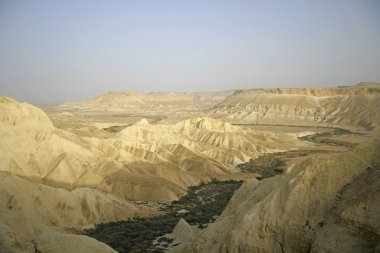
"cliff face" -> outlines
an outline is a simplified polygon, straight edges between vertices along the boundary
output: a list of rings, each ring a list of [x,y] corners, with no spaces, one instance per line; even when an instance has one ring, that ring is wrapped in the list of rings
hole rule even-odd
[[[242,89],[236,90],[234,94],[261,93],[279,94],[300,95],[319,97],[334,96],[342,96],[363,95],[376,94],[380,94],[380,84],[376,83],[360,83],[355,86],[343,86],[336,88],[280,88],[258,89],[245,89],[247,90]]]
[[[375,150],[379,148],[379,142],[371,144],[366,144],[349,153],[312,158],[287,169],[283,175],[260,181],[253,179],[246,182],[233,197],[221,216],[215,222],[201,232],[193,242],[178,246],[174,252],[298,252],[373,252],[380,243],[380,216],[378,212],[380,205],[380,166],[380,160]]]
[[[371,129],[380,124],[380,113],[378,109],[380,106],[380,85],[360,85],[346,88],[323,88],[315,89],[311,88],[299,89],[263,89],[239,90],[214,107],[209,111],[210,115],[219,115],[230,119],[237,120],[248,123],[263,124],[297,124],[302,125],[309,124],[322,124],[348,126],[356,126]]]

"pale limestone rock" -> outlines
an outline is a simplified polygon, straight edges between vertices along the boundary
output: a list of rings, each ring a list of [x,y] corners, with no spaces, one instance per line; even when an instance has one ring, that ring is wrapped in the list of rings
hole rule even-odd
[[[223,116],[232,120],[238,120],[249,123],[272,124],[308,125],[320,124],[335,125],[355,127],[374,128],[380,124],[380,90],[380,84],[368,84],[366,87],[362,85],[342,88],[296,88],[288,89],[284,88],[278,89],[253,89],[239,90],[211,109],[209,114],[214,116],[216,115]]]
[[[35,242],[40,242],[38,248],[39,252],[111,252],[109,248],[93,239],[82,236],[70,235],[66,235],[64,228],[68,228],[92,224],[126,219],[137,216],[146,216],[151,214],[151,212],[138,208],[127,202],[109,194],[105,194],[97,190],[80,188],[71,191],[47,186],[31,182],[6,172],[0,172],[0,249],[4,249],[4,252],[34,252]],[[60,233],[50,237],[45,237],[52,233]],[[52,242],[49,247],[45,247],[48,241]],[[71,247],[77,247],[76,250],[71,250]],[[40,237],[44,232],[46,236]]]
[[[379,176],[372,176],[373,182],[366,187],[357,189],[345,189],[348,184],[353,184],[362,177],[366,177],[367,170],[369,166],[379,167],[379,157],[377,153],[379,142],[373,144],[365,144],[351,152],[309,159],[295,166],[289,167],[282,176],[276,176],[259,182],[254,179],[246,181],[233,197],[221,216],[212,224],[201,232],[197,238],[189,244],[179,246],[177,252],[302,252],[308,252],[312,249],[316,252],[351,252],[358,250],[372,252],[379,242],[380,234],[378,228],[380,221],[378,213],[380,208],[379,197]],[[333,215],[331,222],[328,217],[336,206],[338,218]],[[337,200],[342,192],[345,202]],[[350,198],[356,198],[356,203],[351,202]],[[323,226],[324,222],[328,224],[324,230]],[[350,229],[357,232],[349,233]],[[361,208],[366,205],[366,209]]]
[[[295,135],[259,133],[210,118],[198,118],[182,121],[172,125],[151,125],[144,119],[137,123],[124,129],[113,137],[104,139],[80,137],[70,132],[55,128],[44,112],[37,108],[26,104],[21,104],[7,97],[1,97],[0,107],[7,113],[1,115],[0,134],[1,138],[0,147],[0,166],[2,170],[48,185],[72,189],[79,187],[89,187],[112,193],[129,200],[139,199],[146,200],[174,200],[185,194],[187,186],[198,184],[202,180],[207,180],[213,177],[222,177],[236,171],[234,166],[262,153],[279,151],[302,146]]]
[[[33,243],[37,252],[46,253],[65,253],[69,252],[76,253],[115,253],[117,252],[105,244],[87,236],[81,235],[74,235],[58,233],[46,233],[41,235],[40,235],[33,240]]]
[[[311,252],[348,252],[372,252],[380,240],[380,168],[375,169],[368,167],[366,171],[359,177],[343,188],[339,195],[333,210],[331,210],[327,217],[321,225],[321,229],[317,233],[316,239],[312,245]]]
[[[199,229],[198,229],[195,227],[188,224],[185,220],[181,218],[178,222],[173,230],[172,235],[172,236],[176,241],[181,242],[189,242],[195,239],[198,234],[199,234]]]
[[[208,171],[213,169],[217,173],[224,173],[231,169],[224,165],[235,165],[247,161],[252,157],[260,153],[278,151],[297,146],[289,143],[297,143],[297,136],[289,135],[281,135],[266,133],[260,133],[224,122],[209,118],[197,118],[179,122],[175,125],[150,125],[147,121],[141,122],[126,128],[116,135],[115,146],[143,159],[153,162],[171,162],[186,170],[192,169],[183,164],[187,159],[196,160],[200,159],[208,161],[215,164]],[[199,168],[199,164],[196,163],[195,166]],[[211,161],[217,161],[217,164]]]

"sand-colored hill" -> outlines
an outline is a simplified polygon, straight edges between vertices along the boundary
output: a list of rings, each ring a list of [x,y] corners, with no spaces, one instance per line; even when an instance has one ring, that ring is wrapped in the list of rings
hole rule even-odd
[[[197,184],[202,180],[208,180],[214,177],[225,179],[232,173],[237,171],[234,166],[253,157],[265,152],[271,152],[296,148],[303,145],[297,141],[296,135],[261,133],[208,118],[198,118],[180,122],[174,125],[152,125],[144,120],[124,129],[114,137],[113,144],[120,152],[120,157],[128,157],[137,161],[132,163],[127,161],[109,163],[103,167],[95,170],[98,174],[103,174],[105,183],[101,184],[101,189],[107,189],[127,199],[138,199],[155,200],[175,199],[185,194],[186,187]]]
[[[126,201],[128,199],[151,200],[173,200],[185,194],[187,186],[198,184],[202,180],[218,176],[222,177],[235,171],[232,165],[263,152],[280,150],[289,148],[286,142],[296,140],[296,135],[271,135],[267,133],[260,133],[208,118],[201,118],[180,122],[174,125],[151,125],[145,119],[127,128],[117,134],[106,139],[81,137],[71,132],[56,128],[42,110],[27,104],[22,104],[8,97],[1,97],[0,136],[0,182],[0,208],[1,232],[0,245],[8,252],[51,252],[57,252],[57,244],[64,248],[70,248],[74,243],[76,252],[113,252],[110,248],[96,241],[83,236],[66,234],[65,227],[73,227],[133,217],[150,215],[151,211],[138,208]],[[226,155],[229,148],[235,153],[236,157]],[[232,145],[242,149],[233,151]]]
[[[52,129],[53,125],[50,120],[48,116],[40,109],[29,104],[25,103],[19,103],[13,99],[9,97],[4,96],[0,96],[0,126],[2,130],[0,134],[5,130],[8,130],[28,126],[28,129]]]
[[[199,157],[219,162],[219,166],[221,170],[232,169],[221,165],[236,165],[253,157],[261,153],[287,149],[289,143],[296,141],[295,136],[289,135],[278,135],[267,133],[251,131],[251,129],[233,125],[210,118],[197,118],[183,121],[173,125],[151,125],[145,120],[126,128],[116,135],[116,146],[131,153],[153,162],[170,161],[177,164],[181,170],[194,170],[195,168],[180,165],[187,159]]]
[[[59,249],[68,249],[72,247],[78,252],[113,252],[110,248],[90,238],[84,236],[68,235],[65,228],[70,228],[87,225],[118,220],[123,220],[138,216],[147,216],[152,214],[151,211],[138,208],[131,204],[121,199],[115,197],[109,194],[105,194],[97,190],[84,188],[79,188],[72,191],[47,186],[28,181],[12,174],[8,172],[0,172],[0,246],[1,252],[34,252],[35,248],[42,252],[49,252],[48,245],[54,253]]]
[[[91,238],[84,236],[66,234],[65,227],[73,227],[140,216],[151,215],[151,211],[138,208],[122,199],[95,189],[79,188],[68,191],[64,189],[46,186],[40,183],[62,185],[66,186],[76,179],[81,172],[91,165],[90,159],[96,159],[96,152],[90,149],[88,143],[72,134],[55,128],[45,113],[36,107],[26,104],[21,104],[8,97],[0,97],[0,241],[1,252],[64,252],[70,248],[76,252],[114,252],[111,248]]]
[[[189,93],[156,93],[142,94],[136,91],[121,93],[110,92],[90,100],[77,103],[67,103],[53,110],[49,118],[45,112],[33,106],[0,95],[0,249],[6,252],[60,252],[65,248],[72,252],[114,252],[111,248],[86,236],[70,234],[73,227],[87,225],[139,216],[147,216],[158,212],[128,200],[159,201],[175,200],[187,193],[186,188],[214,178],[222,180],[241,178],[246,180],[217,221],[204,230],[198,231],[184,221],[178,225],[175,232],[184,243],[175,248],[176,252],[370,252],[380,248],[379,186],[379,139],[358,146],[350,145],[351,152],[330,155],[329,152],[343,152],[347,148],[337,147],[328,149],[324,154],[306,155],[287,162],[283,175],[257,181],[252,173],[239,173],[238,165],[262,154],[297,149],[318,148],[319,144],[298,140],[299,136],[313,133],[318,128],[297,128],[301,125],[317,125],[340,126],[347,128],[366,128],[365,135],[335,136],[336,140],[365,142],[378,131],[380,120],[380,89],[378,84],[361,82],[358,86],[321,89],[269,89],[239,90],[235,92]],[[272,132],[276,125],[295,125],[296,129]],[[256,127],[231,123],[249,123],[272,124],[270,129],[267,125]],[[109,131],[109,127],[116,127],[118,131]]]
[[[86,101],[70,102],[63,103],[60,107],[65,108],[73,108],[71,107],[79,108],[83,107],[101,108],[103,107],[124,108],[132,106],[137,106],[150,108],[151,110],[155,110],[155,107],[170,106],[177,105],[177,107],[186,106],[194,106],[196,107],[213,105],[224,100],[228,96],[235,92],[232,90],[226,91],[204,92],[184,93],[186,92],[153,92],[144,94],[135,90],[131,90],[126,92],[109,92],[98,96],[92,99]]]
[[[246,182],[233,197],[221,216],[215,222],[201,232],[193,242],[181,244],[173,252],[239,252],[372,252],[380,247],[380,234],[379,230],[380,220],[379,212],[380,208],[380,160],[376,150],[379,150],[379,141],[368,144],[364,144],[351,152],[313,158],[288,168],[283,175],[260,181],[253,179]]]
[[[288,124],[293,125],[320,124],[360,127],[371,129],[380,124],[380,113],[378,109],[380,106],[380,84],[368,83],[363,83],[356,86],[337,88],[319,88],[267,89],[257,89],[237,90],[234,94],[230,96],[210,110],[210,115],[219,115],[219,117],[225,117],[235,121],[238,120],[248,123],[267,124]]]
[[[249,93],[263,93],[278,94],[301,95],[319,97],[337,96],[344,95],[346,96],[359,95],[380,94],[380,83],[362,82],[354,86],[342,86],[335,88],[276,88],[260,89],[256,89],[236,90],[234,94]]]
[[[152,123],[161,123],[172,124],[186,119],[205,116],[206,112],[211,108],[222,101],[234,92],[234,90],[190,93],[180,92],[161,92],[141,93],[135,90],[131,90],[126,92],[109,92],[88,100],[73,102],[67,102],[55,107],[48,107],[44,108],[51,118],[56,126],[67,128],[75,128],[78,132],[86,133],[82,129],[90,126],[86,123],[100,123],[104,124],[113,123],[113,125],[129,125],[137,122],[144,118],[148,119]],[[75,118],[67,117],[67,113],[72,113]]]
[[[41,110],[33,106],[25,104],[21,104],[9,98],[1,97],[1,111],[6,113],[0,116],[1,127],[0,132],[1,139],[0,146],[0,166],[2,171],[8,171],[20,176],[38,180],[56,182],[63,185],[69,185],[81,176],[84,170],[91,167],[92,163],[96,162],[98,153],[96,149],[91,150],[89,144],[84,140],[72,133],[55,128],[45,113]]]
[[[202,180],[207,180],[213,177],[223,177],[237,171],[234,166],[262,153],[285,150],[299,147],[301,142],[297,141],[297,135],[287,134],[274,134],[262,132],[258,132],[218,121],[210,118],[200,118],[182,121],[173,125],[165,125],[161,124],[153,125],[144,120],[126,128],[119,133],[107,138],[81,137],[71,132],[54,127],[44,112],[32,106],[21,104],[9,98],[3,98],[2,108],[9,113],[3,115],[2,123],[0,149],[0,165],[3,170],[39,183],[71,189],[79,187],[87,187],[96,188],[109,193],[113,193],[124,199],[163,200],[172,200],[184,195],[188,186],[197,184]]]
[[[100,164],[93,169],[85,172],[90,175],[84,174],[74,183],[78,186],[86,185],[99,188],[107,192],[111,192],[126,199],[163,200],[172,200],[184,195],[188,186],[198,184],[203,180],[208,180],[213,177],[222,178],[228,178],[231,173],[237,172],[235,165],[247,161],[251,158],[265,152],[272,152],[301,147],[302,145],[297,139],[297,135],[287,134],[273,134],[262,132],[258,133],[252,130],[222,122],[209,118],[198,118],[179,122],[174,125],[165,125],[161,124],[153,125],[144,120],[126,128],[107,140],[113,145],[111,151],[104,150],[104,153],[112,153],[115,149],[118,154],[115,160]],[[109,148],[107,143],[103,148]],[[94,177],[93,174],[102,176]]]

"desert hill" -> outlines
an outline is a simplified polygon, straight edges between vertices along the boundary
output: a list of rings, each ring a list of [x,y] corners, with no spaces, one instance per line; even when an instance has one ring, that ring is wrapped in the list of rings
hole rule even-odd
[[[261,133],[208,118],[199,118],[183,121],[173,125],[152,125],[143,120],[106,139],[81,137],[69,131],[56,128],[42,110],[28,104],[20,103],[8,97],[0,97],[0,137],[0,179],[2,183],[0,187],[0,203],[2,228],[0,245],[11,252],[25,251],[36,248],[44,253],[55,247],[53,242],[69,248],[74,241],[79,249],[88,249],[94,247],[93,252],[113,252],[110,248],[84,236],[67,235],[65,228],[149,215],[155,212],[137,207],[125,200],[131,199],[146,200],[168,200],[175,199],[185,194],[187,186],[194,185],[213,177],[223,178],[236,171],[234,165],[265,152],[282,150],[290,148],[288,143],[296,140],[297,135]],[[297,143],[291,147],[296,148]]]
[[[10,252],[63,252],[59,249],[68,249],[72,252],[114,252],[110,247],[86,236],[73,234],[74,228],[138,217],[146,217],[160,213],[153,205],[179,199],[186,194],[188,188],[216,178],[221,181],[232,179],[246,180],[235,194],[221,216],[206,228],[194,230],[184,219],[176,228],[174,234],[182,234],[181,244],[174,248],[175,252],[371,252],[379,245],[379,160],[376,152],[379,148],[378,132],[380,100],[379,85],[374,83],[361,83],[357,85],[334,88],[276,89],[258,89],[208,93],[156,93],[142,94],[136,91],[121,93],[108,93],[87,101],[65,104],[48,112],[5,96],[0,97],[0,248]],[[283,174],[257,181],[257,173],[241,171],[241,164],[253,161],[264,154],[309,150],[311,155],[304,153],[280,166]],[[341,136],[330,136],[335,142],[321,134],[322,142],[299,138],[325,131],[342,132]],[[192,236],[183,236],[182,231],[188,231]],[[351,128],[352,132],[337,127]],[[342,148],[348,139],[352,142]]]
[[[31,179],[38,179],[48,181],[55,181],[55,177],[60,179],[57,183],[70,185],[74,181],[89,167],[95,162],[100,152],[96,149],[90,150],[89,145],[85,140],[69,132],[55,128],[46,114],[41,110],[31,105],[19,103],[12,99],[1,96],[1,101],[0,105],[2,113],[0,116],[1,127],[0,162],[2,169]],[[49,155],[45,155],[48,151]]]
[[[109,247],[87,237],[75,235],[68,235],[66,229],[68,228],[118,220],[123,220],[138,216],[145,216],[153,214],[151,211],[139,208],[128,202],[113,196],[109,194],[105,194],[97,190],[85,188],[78,188],[72,191],[47,186],[29,181],[7,172],[0,172],[0,179],[1,183],[0,188],[0,246],[3,252],[29,252],[28,248],[37,248],[42,252],[46,252],[46,244],[50,244],[50,248],[57,248],[54,244],[54,240],[59,240],[62,248],[68,248],[74,241],[77,245],[73,248],[78,251],[81,249],[86,251],[93,247],[94,252],[113,252]],[[45,236],[48,240],[43,239]]]
[[[148,119],[152,123],[159,123],[172,124],[182,120],[199,117],[203,117],[208,110],[223,100],[234,92],[233,90],[224,91],[187,93],[183,92],[153,92],[145,94],[135,90],[131,90],[126,92],[109,92],[88,100],[73,102],[66,102],[56,107],[48,107],[44,108],[54,122],[55,125],[60,126],[66,125],[70,128],[77,128],[79,133],[84,126],[79,123],[87,123],[87,121],[96,119],[96,123],[101,123],[106,124],[113,121],[114,125],[123,124],[133,124],[144,118]],[[66,116],[70,113],[75,117],[75,121]]]
[[[64,108],[77,107],[96,107],[100,108],[105,107],[118,107],[141,106],[149,108],[154,110],[154,107],[159,106],[166,106],[175,104],[182,106],[206,107],[220,102],[233,93],[234,90],[209,92],[196,92],[192,93],[180,92],[152,92],[144,94],[136,90],[130,90],[126,92],[110,92],[97,96],[94,98],[86,101],[70,102],[63,103],[60,107]]]
[[[183,121],[173,125],[152,125],[143,120],[125,129],[116,135],[104,139],[81,137],[69,132],[54,127],[48,117],[40,110],[32,106],[20,104],[13,100],[4,97],[2,105],[5,111],[11,112],[3,115],[2,143],[0,147],[1,165],[4,170],[40,183],[71,189],[82,186],[96,188],[106,192],[113,192],[125,199],[143,199],[156,200],[175,199],[184,194],[187,186],[193,185],[213,177],[222,177],[236,171],[234,165],[245,162],[261,153],[279,151],[297,147],[297,135],[283,134],[257,133],[251,130],[225,123],[209,118],[201,118]],[[17,121],[28,117],[27,121]],[[50,156],[45,156],[48,151]],[[123,185],[122,191],[119,184]]]
[[[137,216],[151,215],[152,211],[139,208],[124,200],[95,189],[77,188],[70,191],[60,188],[50,187],[45,184],[52,184],[67,185],[81,173],[87,166],[91,166],[89,159],[96,159],[95,152],[88,150],[87,143],[70,133],[56,129],[43,111],[33,106],[23,103],[19,103],[9,97],[0,97],[0,226],[0,246],[1,252],[33,252],[37,250],[44,252],[57,249],[57,245],[64,249],[92,252],[114,252],[111,248],[86,236],[72,235],[67,234],[66,228],[129,218]]]
[[[146,159],[157,162],[173,159],[180,157],[185,158],[186,148],[191,158],[191,153],[198,154],[199,157],[207,157],[211,160],[219,161],[220,165],[235,165],[247,160],[251,157],[264,152],[282,150],[286,149],[288,143],[296,140],[295,136],[289,135],[276,136],[275,134],[265,133],[258,133],[251,130],[236,126],[210,118],[196,118],[188,120],[182,121],[174,125],[165,125],[161,124],[153,125],[144,120],[126,128],[116,135],[117,140],[115,145],[133,153],[133,148],[146,150],[143,154]],[[181,156],[176,155],[176,148],[182,149]],[[159,149],[166,149],[166,154],[164,150]],[[137,151],[135,155],[139,155]],[[185,168],[180,169],[185,171]]]
[[[296,88],[288,89],[284,88],[274,89],[255,89],[239,90],[211,109],[209,114],[214,116],[225,117],[234,121],[239,121],[247,123],[264,124],[296,124],[303,125],[307,124],[312,125],[316,124],[323,125],[335,125],[355,127],[359,127],[371,129],[380,124],[380,116],[378,108],[380,108],[380,84],[372,83],[360,83],[359,85],[336,88]]]

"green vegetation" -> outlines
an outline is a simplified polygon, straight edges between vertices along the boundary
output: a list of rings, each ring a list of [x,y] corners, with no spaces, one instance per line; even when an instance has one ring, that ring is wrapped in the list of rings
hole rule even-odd
[[[128,126],[128,125],[117,126],[116,124],[116,126],[106,127],[108,128],[103,128],[103,130],[104,130],[111,133],[115,133],[119,132]]]
[[[268,178],[282,173],[285,166],[287,160],[295,157],[304,156],[314,153],[329,153],[329,151],[323,150],[291,150],[293,151],[280,152],[264,154],[255,159],[250,159],[250,161],[246,163],[240,164],[237,167],[241,169],[241,171],[246,172],[251,172],[260,174],[262,178]]]
[[[260,174],[263,178],[268,178],[282,173],[281,169],[280,168],[285,165],[285,164],[284,160],[277,156],[281,153],[273,153],[271,154],[264,154],[255,159],[250,159],[250,161],[246,163],[240,164],[237,167],[241,169],[241,171],[246,172],[251,172]]]
[[[87,230],[87,235],[105,243],[121,253],[126,252],[164,252],[162,245],[168,246],[172,241],[172,239],[164,237],[165,234],[171,233],[178,221],[182,218],[192,225],[197,225],[201,228],[206,227],[208,223],[213,222],[222,212],[234,193],[241,185],[242,181],[221,181],[213,180],[211,182],[188,188],[188,194],[180,199],[163,206],[162,209],[166,214],[161,216],[108,223],[98,225],[93,229]],[[157,237],[160,244],[153,245],[153,242]]]
[[[282,173],[286,162],[288,159],[301,156],[304,156],[315,153],[329,153],[333,151],[321,150],[293,150],[291,151],[281,152],[264,154],[255,159],[251,159],[249,162],[240,164],[236,167],[240,168],[242,172],[251,172],[260,174],[264,178],[268,178]],[[312,142],[320,144],[336,146],[340,146],[350,148],[354,147],[357,144],[348,142],[331,139],[331,137],[341,135],[359,135],[359,133],[355,133],[345,129],[339,128],[330,128],[328,131],[317,133],[310,135],[299,137],[300,140]]]
[[[334,136],[341,135],[359,135],[359,133],[355,133],[345,129],[339,128],[333,128],[332,130],[328,131],[305,136],[299,137],[300,140],[312,142],[316,143],[321,144],[336,146],[340,146],[350,148],[354,147],[356,144],[348,142],[336,140],[329,138]]]
[[[188,188],[187,195],[183,197],[179,200],[168,203],[162,205],[161,209],[165,214],[157,217],[132,219],[125,221],[114,222],[98,225],[93,229],[87,230],[87,235],[105,243],[121,253],[126,252],[164,252],[167,247],[172,243],[172,239],[165,237],[165,234],[171,233],[175,226],[181,218],[185,219],[189,224],[204,228],[218,217],[227,205],[235,190],[239,188],[242,182],[240,181],[220,181],[214,180],[208,183],[203,183],[198,186]],[[237,166],[244,172],[255,172],[260,174],[264,178],[272,177],[283,172],[287,160],[295,157],[304,156],[314,153],[328,153],[332,151],[320,150],[294,150],[290,151],[264,154],[257,158]],[[357,134],[341,128],[330,128],[328,131],[305,136],[299,138],[300,140],[313,142],[317,143],[351,148],[356,144],[330,139],[334,136],[339,135]],[[112,133],[119,132],[127,126],[114,126],[103,129]]]

